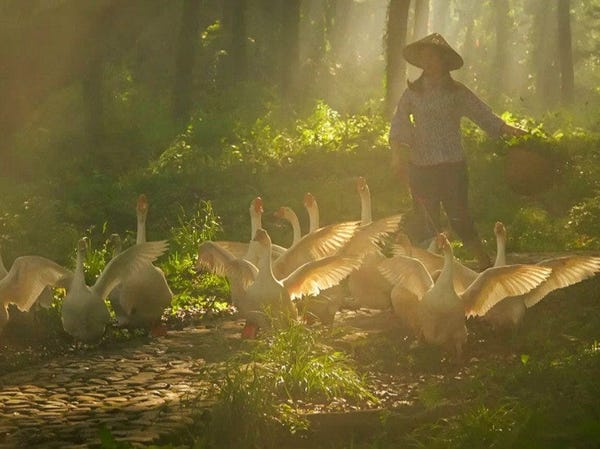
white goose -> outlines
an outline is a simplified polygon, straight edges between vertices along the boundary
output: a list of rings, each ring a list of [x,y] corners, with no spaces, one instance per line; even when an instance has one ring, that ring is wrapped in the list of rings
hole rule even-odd
[[[315,318],[325,324],[332,324],[335,316],[342,304],[344,296],[344,289],[342,285],[337,285],[322,292],[320,295],[303,298],[300,308],[302,309],[304,319],[310,322]],[[310,193],[306,193],[303,200],[304,207],[307,211],[309,218],[309,232],[305,237],[309,241],[313,238],[306,236],[317,235],[325,230],[333,230],[348,225],[341,223],[328,226],[324,228],[319,228],[319,211],[317,202],[314,196]],[[294,239],[297,244],[300,240],[300,228],[299,221],[296,214],[289,208],[282,207],[278,212],[278,216],[289,221],[293,228],[294,232]],[[342,251],[357,236],[355,231],[351,238],[344,242],[338,241],[339,245],[336,242],[336,247],[330,247],[330,250],[322,253],[320,257],[331,255],[336,252]],[[308,258],[296,262],[295,266],[307,261],[316,258]],[[358,222],[349,222],[354,229],[358,228]],[[274,269],[276,274],[280,271],[278,265]],[[290,268],[294,268],[293,264]]]
[[[417,315],[418,321],[415,325],[426,342],[453,350],[459,358],[462,353],[462,347],[467,337],[465,318],[471,316],[483,316],[490,308],[507,297],[527,293],[548,278],[551,268],[532,265],[514,265],[490,268],[480,273],[472,284],[460,295],[456,293],[453,282],[454,260],[452,248],[444,234],[438,234],[438,245],[444,255],[445,263],[435,282],[423,264],[417,259],[400,255],[387,260],[380,265],[380,272],[395,285],[400,283],[418,298]]]
[[[260,254],[258,268],[252,270],[247,262],[221,252],[210,252],[210,245],[204,247],[204,255],[201,263],[216,271],[220,270],[231,274],[237,270],[237,277],[233,278],[236,284],[237,302],[241,315],[247,319],[247,329],[245,336],[252,336],[258,327],[266,327],[272,324],[281,325],[292,319],[297,319],[297,310],[293,300],[306,295],[316,295],[322,290],[335,285],[351,271],[359,266],[359,261],[353,258],[329,256],[308,262],[298,267],[285,277],[277,278],[273,271],[273,263],[270,256],[272,249],[271,239],[265,230],[259,228],[254,239]]]
[[[527,309],[533,306],[546,297],[552,291],[569,286],[589,278],[600,272],[600,257],[573,255],[558,257],[542,260],[537,265],[550,268],[552,272],[548,279],[526,294],[509,298],[497,304],[485,314],[484,319],[490,322],[494,328],[517,328],[521,323]],[[497,254],[494,266],[506,266],[506,229],[502,222],[497,222],[494,228],[497,244]]]
[[[16,258],[8,271],[0,256],[0,333],[9,320],[8,306],[13,303],[20,311],[28,311],[48,286],[55,286],[64,280],[72,278],[73,273],[51,260],[40,256],[29,255]]]
[[[361,176],[357,178],[356,187],[361,201],[361,227],[354,237],[344,249],[343,254],[352,255],[363,255],[364,259],[359,269],[349,275],[348,280],[348,286],[350,294],[359,305],[363,307],[377,309],[387,309],[391,307],[390,296],[392,287],[379,272],[378,265],[386,259],[378,244],[381,238],[397,231],[402,218],[400,214],[387,217],[376,221],[372,221],[372,207],[370,190],[365,178]]]
[[[279,279],[274,275],[271,260],[268,256],[271,250],[271,239],[265,230],[258,230],[255,238],[262,253],[258,268],[258,274],[253,284],[249,286],[246,292],[246,299],[254,310],[268,310],[283,311],[288,317],[297,318],[297,310],[292,301],[306,295],[316,295],[322,290],[336,285],[361,263],[358,259],[334,255],[325,257],[305,263],[295,269],[283,278]]]
[[[153,261],[165,252],[168,246],[167,241],[148,242],[137,244],[127,249],[111,259],[95,282],[92,287],[86,285],[83,265],[87,250],[87,240],[83,238],[78,241],[76,268],[72,280],[62,304],[61,318],[64,330],[77,340],[86,343],[95,343],[101,340],[110,319],[110,315],[104,300],[117,285],[136,271],[142,268],[145,263]]]
[[[123,327],[148,329],[152,336],[164,335],[167,331],[161,324],[161,318],[164,311],[171,303],[173,294],[161,269],[153,265],[151,260],[140,262],[139,267],[120,283],[118,290],[118,299],[119,307],[115,311],[119,325]],[[137,223],[136,244],[138,245],[146,242],[146,224],[148,209],[148,202],[145,195],[141,194],[138,198],[136,210]],[[115,301],[111,297],[111,302]]]

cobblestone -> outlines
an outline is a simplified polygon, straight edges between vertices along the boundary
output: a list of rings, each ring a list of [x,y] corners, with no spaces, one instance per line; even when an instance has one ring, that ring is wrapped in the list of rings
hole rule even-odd
[[[25,448],[47,448],[58,447],[66,449],[100,446],[100,427],[106,427],[116,440],[140,444],[150,444],[173,436],[192,423],[192,408],[183,406],[182,402],[192,397],[199,397],[204,407],[210,407],[211,401],[208,395],[210,381],[199,374],[210,364],[222,362],[239,346],[241,323],[231,319],[217,326],[192,328],[169,332],[167,336],[152,340],[126,342],[111,348],[92,349],[57,358],[23,370],[0,375],[0,449]]]

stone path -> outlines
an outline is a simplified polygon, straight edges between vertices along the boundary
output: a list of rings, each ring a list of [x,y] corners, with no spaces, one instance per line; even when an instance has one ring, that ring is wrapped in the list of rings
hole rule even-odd
[[[192,421],[192,409],[186,406],[186,400],[207,394],[210,382],[200,371],[209,366],[218,366],[240,343],[240,323],[231,319],[214,328],[191,328],[180,331],[172,331],[165,337],[153,340],[127,342],[112,348],[97,349],[53,359],[45,363],[0,376],[0,449],[17,448],[88,448],[100,445],[99,429],[104,425],[116,440],[134,443],[152,443],[186,428]]]

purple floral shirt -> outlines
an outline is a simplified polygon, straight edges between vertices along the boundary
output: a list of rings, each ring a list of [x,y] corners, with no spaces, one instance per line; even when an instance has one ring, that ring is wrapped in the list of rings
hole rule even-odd
[[[444,163],[458,162],[464,160],[460,123],[461,117],[467,117],[493,137],[499,137],[504,121],[492,112],[491,108],[477,97],[473,92],[461,83],[457,83],[456,89],[447,89],[438,87],[419,90],[407,88],[399,100],[396,111],[392,119],[389,137],[390,142],[396,142],[410,146],[409,159],[413,164],[423,166]]]

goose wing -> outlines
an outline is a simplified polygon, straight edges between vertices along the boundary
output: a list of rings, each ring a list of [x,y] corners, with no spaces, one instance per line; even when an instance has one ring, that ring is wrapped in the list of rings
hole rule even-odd
[[[239,280],[244,291],[254,280],[259,272],[255,265],[243,258],[238,258],[222,247],[214,242],[206,241],[199,245],[198,258],[196,264],[196,269],[206,269],[216,274]]]
[[[69,279],[73,276],[72,272],[51,260],[40,256],[21,256],[14,261],[7,275],[0,282],[0,290],[1,292],[0,303],[14,303],[21,311],[28,311],[47,286],[53,286],[63,279]]]
[[[380,243],[381,239],[397,230],[403,216],[402,214],[395,215],[380,219],[369,224],[360,227],[344,247],[341,251],[343,255],[350,256],[359,256],[378,251],[377,245]]]
[[[569,286],[589,278],[600,272],[600,257],[584,256],[573,255],[544,260],[538,263],[539,266],[550,268],[552,272],[548,279],[526,294],[523,298],[525,304],[528,308],[533,306],[543,299],[546,295],[555,290]]]
[[[102,272],[91,289],[96,294],[101,298],[106,298],[115,286],[119,284],[122,280],[138,270],[148,263],[151,263],[167,251],[168,245],[168,241],[153,241],[137,244],[132,246],[111,259]]]
[[[407,236],[402,234],[397,237],[397,244],[394,245],[393,250],[393,255],[400,255],[409,256],[419,260],[425,267],[429,273],[433,273],[442,269],[444,264],[444,258],[442,255],[433,253],[425,249],[416,246],[412,246]]]
[[[517,296],[524,294],[535,288],[547,279],[551,272],[550,268],[536,265],[520,264],[488,268],[478,275],[476,279],[460,296],[463,301],[466,316],[483,316],[492,307],[506,297]]]
[[[236,259],[228,263],[225,269],[225,274],[230,280],[233,279],[239,280],[243,289],[246,290],[254,281],[259,273],[257,267],[250,262],[244,259]]]
[[[295,244],[291,247],[273,263],[273,272],[276,278],[282,279],[290,274],[297,268],[308,262],[332,255],[343,247],[352,237],[356,231],[359,225],[358,221],[337,223],[320,228],[304,236]]]
[[[391,258],[385,259],[378,264],[378,269],[383,276],[393,285],[401,284],[406,289],[417,296],[420,300],[425,293],[433,286],[433,280],[431,275],[421,261],[415,258],[401,255],[398,255]]]
[[[196,269],[205,269],[220,275],[225,275],[227,265],[236,260],[244,257],[245,253],[239,256],[229,250],[218,242],[204,241],[199,245],[198,254],[196,265]]]
[[[215,241],[210,243],[214,244],[227,251],[236,258],[241,258],[245,257],[248,251],[249,246],[249,242],[227,241]]]
[[[292,272],[289,276],[282,280],[284,287],[288,292],[291,299],[298,298],[305,295],[316,295],[322,290],[335,286],[351,272],[360,266],[360,259],[334,255],[325,257],[315,261],[307,262]]]

